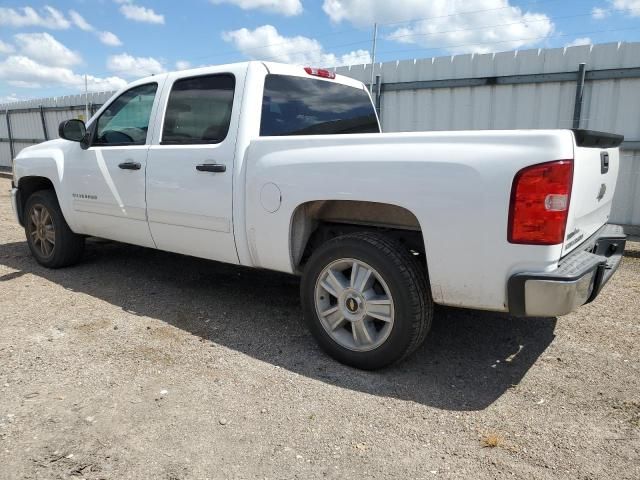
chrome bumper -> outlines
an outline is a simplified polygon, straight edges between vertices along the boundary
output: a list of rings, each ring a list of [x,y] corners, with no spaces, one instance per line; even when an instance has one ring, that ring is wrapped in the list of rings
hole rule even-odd
[[[513,315],[535,317],[561,316],[569,313],[581,306],[594,300],[619,266],[625,248],[626,238],[621,227],[616,225],[605,225],[578,250],[571,253],[561,260],[556,270],[543,273],[519,273],[509,278],[508,289],[509,312]]]
[[[20,217],[18,208],[18,196],[19,192],[17,188],[12,188],[11,191],[11,202],[14,214],[16,220],[20,225]]]

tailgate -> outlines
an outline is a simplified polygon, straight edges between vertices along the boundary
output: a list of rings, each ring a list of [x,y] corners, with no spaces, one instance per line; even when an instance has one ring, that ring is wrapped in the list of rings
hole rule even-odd
[[[619,146],[623,140],[623,136],[606,133],[583,130],[574,130],[574,172],[569,211],[562,254],[565,255],[577,247],[608,222],[618,174],[619,160]]]

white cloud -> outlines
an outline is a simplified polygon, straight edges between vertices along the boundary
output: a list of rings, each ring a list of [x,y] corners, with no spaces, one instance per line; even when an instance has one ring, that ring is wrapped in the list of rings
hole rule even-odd
[[[71,25],[61,12],[50,6],[46,6],[41,9],[40,13],[31,7],[25,7],[17,9],[0,7],[0,25],[3,25],[16,28],[34,26],[52,29],[68,29]]]
[[[593,42],[592,42],[591,38],[587,37],[579,37],[581,38],[577,38],[571,42],[566,44],[565,47],[581,46],[586,45],[592,45]]]
[[[135,5],[132,1],[122,0],[116,0],[116,2],[121,4],[119,11],[128,19],[139,22],[155,24],[164,24],[165,20],[164,15],[156,13],[153,9]]]
[[[77,12],[73,10],[69,10],[69,16],[74,24],[81,30],[94,33],[104,45],[116,47],[122,45],[122,43],[116,35],[108,31],[97,31],[94,26],[89,23]]]
[[[37,88],[59,86],[76,89],[81,92],[84,88],[84,75],[76,74],[69,68],[46,65],[35,61],[30,58],[20,55],[9,57],[0,63],[0,79],[4,80],[11,85],[26,88]],[[124,86],[127,82],[121,78],[115,76],[104,78],[88,76],[88,88],[92,91],[98,91],[118,89]]]
[[[370,63],[371,59],[368,50],[359,50],[350,52],[339,57],[334,54],[325,52],[322,46],[317,40],[302,36],[289,37],[281,36],[273,25],[264,25],[253,30],[244,28],[223,33],[222,38],[226,41],[234,44],[237,49],[249,58],[256,59],[276,61],[287,63],[328,67],[358,63]]]
[[[160,61],[151,57],[134,57],[124,52],[123,54],[110,56],[107,61],[107,68],[111,71],[125,76],[134,77],[144,77],[165,72],[165,69]]]
[[[610,14],[609,10],[602,8],[598,7],[594,7],[592,10],[592,18],[598,20],[600,20],[606,18]]]
[[[287,16],[294,16],[302,13],[303,9],[300,0],[209,0],[214,4],[232,4],[237,6],[244,10],[261,9],[275,13],[281,14]]]
[[[472,52],[483,53],[501,50],[508,50],[539,43],[542,38],[552,33],[554,26],[549,16],[540,13],[524,12],[521,8],[510,5],[509,0],[468,0],[464,2],[453,2],[449,0],[434,0],[430,1],[410,0],[324,0],[323,9],[334,23],[348,22],[358,27],[369,28],[374,22],[383,23],[398,22],[402,23],[387,37],[401,43],[416,44],[424,48],[444,49],[454,53]],[[404,21],[414,18],[419,20],[408,23]]]
[[[45,65],[60,67],[66,67],[81,63],[82,59],[78,53],[70,50],[48,33],[21,33],[14,35],[15,42],[21,54]]]
[[[613,6],[615,9],[623,12],[633,17],[640,16],[640,0],[612,0]]]
[[[46,6],[42,8],[40,13],[31,7],[25,7],[18,9],[0,7],[0,25],[4,25],[17,28],[24,27],[41,27],[51,29],[68,29],[73,25],[81,30],[94,33],[103,44],[110,46],[120,46],[123,44],[116,35],[107,31],[99,31],[82,16],[81,14],[74,10],[69,10],[67,19],[63,13],[50,6]]]
[[[98,37],[102,43],[106,45],[115,47],[120,46],[124,43],[113,33],[108,31],[103,32],[97,32]]]
[[[186,70],[192,68],[192,66],[191,62],[183,60],[180,60],[175,63],[175,68],[178,70]]]
[[[1,40],[0,41],[0,54],[6,54],[11,53],[16,49],[10,44],[6,43]]]
[[[371,56],[368,50],[359,49],[342,55],[337,63],[329,66],[352,65],[366,64],[371,63]]]
[[[72,22],[80,29],[84,31],[92,31],[94,30],[93,26],[88,23],[79,13],[73,10],[68,11]]]

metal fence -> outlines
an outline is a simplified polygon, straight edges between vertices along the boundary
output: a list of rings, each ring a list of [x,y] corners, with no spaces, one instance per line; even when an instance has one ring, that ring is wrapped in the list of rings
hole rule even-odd
[[[619,179],[611,221],[640,227],[640,43],[613,43],[593,46],[516,51],[482,55],[463,55],[380,63],[373,65],[376,81],[373,90],[384,131],[418,131],[533,128],[585,128],[625,134]],[[57,136],[57,125],[60,121],[83,113],[85,100],[84,95],[0,105],[0,112],[5,111],[5,122],[0,121],[0,165],[10,166],[12,157],[24,146]],[[372,77],[371,64],[336,68],[337,72],[368,83]],[[90,95],[89,102],[95,107],[107,100],[111,92]]]
[[[0,121],[0,167],[10,167],[12,159],[25,147],[51,139],[58,138],[58,125],[64,120],[72,118],[84,118],[86,103],[88,101],[89,110],[92,115],[114,92],[99,92],[86,95],[77,95],[31,100],[0,105],[0,113],[3,117]]]

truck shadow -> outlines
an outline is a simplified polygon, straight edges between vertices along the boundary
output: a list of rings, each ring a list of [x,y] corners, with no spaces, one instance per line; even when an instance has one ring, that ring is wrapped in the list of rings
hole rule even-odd
[[[0,245],[0,263],[18,271],[0,277],[0,283],[28,273],[39,276],[66,288],[101,299],[134,314],[155,318],[207,340],[322,382],[379,396],[397,398],[448,410],[483,410],[495,401],[508,389],[517,384],[554,339],[555,318],[520,319],[501,314],[439,307],[428,340],[414,355],[399,365],[377,372],[364,372],[340,365],[321,352],[299,321],[301,314],[298,291],[299,281],[295,276],[238,267],[106,241],[89,240],[83,263],[68,269],[50,270],[40,267],[29,254],[25,242]]]

